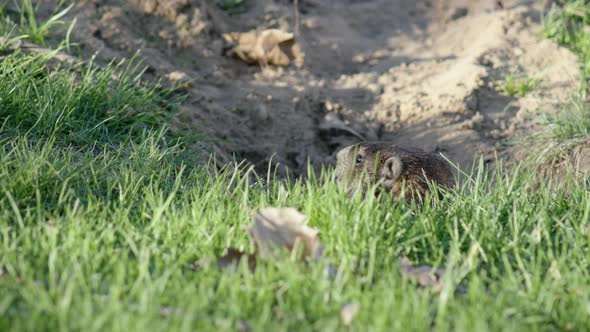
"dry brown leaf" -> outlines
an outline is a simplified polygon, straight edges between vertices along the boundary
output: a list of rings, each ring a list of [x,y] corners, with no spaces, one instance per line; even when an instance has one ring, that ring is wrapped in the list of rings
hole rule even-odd
[[[51,55],[51,59],[55,59],[61,62],[64,62],[73,65],[84,64],[84,62],[77,58],[66,53],[55,50],[49,49],[44,47],[24,40],[18,39],[12,39],[5,37],[0,36],[0,48],[5,48],[5,47],[9,50],[15,50],[19,49],[27,52],[36,53],[42,55]]]
[[[254,255],[246,253],[240,250],[235,248],[230,247],[225,249],[225,254],[214,261],[219,269],[224,270],[237,267],[243,258],[247,260],[248,267],[252,270],[254,270],[256,265],[256,260]],[[192,264],[192,268],[196,269],[212,266],[212,259],[202,259],[197,261]]]
[[[303,54],[299,46],[295,41],[293,34],[276,29],[271,29],[267,30],[244,32],[245,33],[234,32],[223,34],[224,41],[229,44],[225,49],[225,54],[231,56],[235,57],[249,64],[275,65],[286,66],[293,62],[299,68],[303,63]]]
[[[437,269],[433,269],[432,267],[425,265],[416,266],[412,266],[411,261],[407,257],[403,257],[400,262],[401,272],[403,276],[411,280],[421,287],[425,287],[433,289],[434,291],[439,292],[442,288],[442,278],[446,270],[441,268]]]
[[[250,270],[254,270],[256,266],[256,257],[272,257],[275,249],[282,248],[288,249],[292,254],[296,252],[301,248],[303,257],[310,257],[316,259],[320,259],[324,249],[319,240],[318,232],[304,224],[306,217],[293,208],[266,208],[259,211],[254,214],[254,225],[247,230],[254,240],[257,251],[254,255],[246,253],[236,248],[227,248],[224,255],[215,259],[202,259],[197,261],[192,264],[193,269],[205,268],[216,264],[218,268],[222,270],[234,269],[238,266],[242,259],[246,259]]]
[[[345,326],[350,326],[353,320],[356,316],[358,313],[360,309],[360,304],[356,303],[347,303],[343,305],[342,305],[340,309],[340,316],[342,321]]]
[[[272,255],[272,250],[276,248],[285,248],[292,252],[297,248],[303,249],[303,256],[316,259],[320,258],[323,251],[323,247],[319,240],[318,232],[304,224],[306,217],[293,208],[265,208],[255,213],[254,218],[254,225],[248,229],[256,244],[257,249],[262,257]]]

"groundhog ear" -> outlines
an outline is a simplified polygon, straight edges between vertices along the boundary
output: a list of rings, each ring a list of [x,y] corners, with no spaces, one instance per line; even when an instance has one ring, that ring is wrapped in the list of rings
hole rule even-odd
[[[402,163],[400,159],[396,157],[389,157],[384,163],[382,168],[381,169],[381,177],[387,180],[395,180],[401,175],[403,167]]]

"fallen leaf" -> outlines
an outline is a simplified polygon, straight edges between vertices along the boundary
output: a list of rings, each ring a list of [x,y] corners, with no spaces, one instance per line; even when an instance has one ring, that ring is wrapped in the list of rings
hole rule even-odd
[[[254,225],[248,229],[256,244],[257,249],[262,257],[272,255],[272,250],[279,248],[285,248],[292,252],[299,246],[303,249],[303,256],[318,259],[320,258],[324,249],[319,240],[318,232],[304,224],[306,217],[293,208],[264,208],[254,214]]]
[[[236,32],[227,33],[222,35],[225,41],[228,45],[224,48],[224,54],[237,58],[249,64],[275,65],[286,66],[293,62],[299,68],[303,63],[303,54],[299,46],[295,41],[293,34],[276,29],[245,32],[244,33]]]
[[[252,270],[254,270],[256,265],[256,260],[254,255],[246,253],[240,250],[235,248],[230,247],[225,249],[225,254],[215,259],[215,263],[219,269],[224,270],[231,268],[236,268],[240,262],[243,258],[247,260],[248,267]],[[194,262],[190,265],[194,269],[198,269],[208,267],[213,264],[213,260],[205,258]]]
[[[403,276],[411,280],[421,287],[431,288],[438,293],[442,288],[442,278],[446,270],[441,268],[437,269],[433,269],[432,267],[424,265],[416,266],[412,266],[411,261],[407,257],[403,257],[400,262],[401,272]]]
[[[343,305],[342,305],[340,309],[340,316],[342,321],[345,326],[350,326],[353,320],[356,316],[358,313],[360,309],[360,304],[356,303],[347,303]]]

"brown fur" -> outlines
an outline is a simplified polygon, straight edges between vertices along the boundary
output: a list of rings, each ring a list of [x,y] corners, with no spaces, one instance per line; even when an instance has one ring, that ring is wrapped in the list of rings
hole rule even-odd
[[[369,185],[381,183],[381,188],[391,193],[397,198],[405,188],[405,198],[408,200],[419,197],[421,200],[429,190],[427,180],[436,182],[439,187],[450,188],[454,187],[454,177],[448,162],[437,154],[429,153],[416,148],[406,147],[384,142],[364,142],[344,148],[338,152],[337,157],[336,175],[339,181],[362,186],[365,191]],[[360,161],[356,160],[358,156]]]

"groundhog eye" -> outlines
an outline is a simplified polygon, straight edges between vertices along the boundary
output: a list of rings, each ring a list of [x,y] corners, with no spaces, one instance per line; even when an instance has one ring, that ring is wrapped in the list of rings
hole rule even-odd
[[[357,164],[362,163],[363,159],[363,155],[362,157],[360,154],[358,156],[357,154],[356,161]]]

